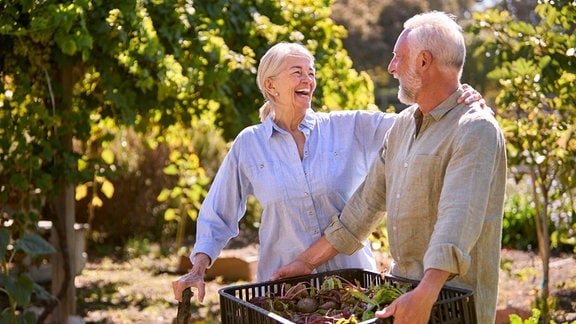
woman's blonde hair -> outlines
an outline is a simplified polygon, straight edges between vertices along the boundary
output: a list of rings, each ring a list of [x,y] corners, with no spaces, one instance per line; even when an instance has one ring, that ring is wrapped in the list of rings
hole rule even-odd
[[[257,73],[257,85],[264,97],[265,101],[259,110],[259,116],[262,123],[270,114],[274,117],[274,107],[273,102],[275,99],[274,94],[268,93],[265,88],[265,80],[269,78],[273,78],[278,75],[283,64],[287,56],[294,55],[303,55],[309,58],[313,64],[314,58],[310,51],[301,44],[295,43],[281,42],[271,47],[264,55],[261,59],[260,62]]]

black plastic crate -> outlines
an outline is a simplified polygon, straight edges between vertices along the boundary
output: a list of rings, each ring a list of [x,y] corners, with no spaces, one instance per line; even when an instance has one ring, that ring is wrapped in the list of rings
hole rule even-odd
[[[378,285],[387,281],[393,283],[408,283],[415,287],[418,282],[389,275],[382,276],[378,273],[361,269],[345,269],[326,272],[316,274],[260,283],[231,286],[219,290],[222,323],[229,324],[294,323],[287,319],[256,306],[248,301],[254,297],[265,296],[280,292],[284,284],[296,284],[302,282],[306,282],[319,289],[325,278],[330,276],[337,275],[351,282],[357,281],[361,287],[369,287],[371,283]],[[477,324],[472,291],[449,287],[444,287],[441,291],[437,300],[432,309],[429,323],[436,324]],[[375,319],[361,322],[361,324],[376,323],[392,323],[391,319]]]

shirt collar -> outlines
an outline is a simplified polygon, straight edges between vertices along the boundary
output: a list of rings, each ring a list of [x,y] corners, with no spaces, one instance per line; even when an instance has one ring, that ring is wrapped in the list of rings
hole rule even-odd
[[[316,119],[316,113],[310,108],[306,110],[306,113],[303,119],[298,126],[306,128],[311,131],[315,126],[317,122]],[[286,134],[287,132],[274,123],[274,122],[269,115],[263,123],[266,133],[270,138],[274,132],[278,132],[282,134]]]
[[[441,103],[428,114],[430,116],[436,120],[440,120],[443,116],[451,110],[458,105],[457,100],[462,94],[464,92],[460,86],[458,89],[445,100]]]

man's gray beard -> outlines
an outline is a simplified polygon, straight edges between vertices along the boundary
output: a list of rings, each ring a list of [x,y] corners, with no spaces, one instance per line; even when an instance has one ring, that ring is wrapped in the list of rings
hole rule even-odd
[[[398,99],[399,99],[401,103],[408,105],[413,105],[415,102],[413,93],[411,96],[402,86],[400,86],[398,95]]]

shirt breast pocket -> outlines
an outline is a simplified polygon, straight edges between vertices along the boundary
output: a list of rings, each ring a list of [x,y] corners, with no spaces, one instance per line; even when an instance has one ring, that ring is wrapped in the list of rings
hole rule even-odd
[[[356,178],[356,172],[355,168],[357,168],[359,164],[354,163],[354,157],[348,156],[341,150],[333,150],[322,153],[313,168],[315,174],[321,175],[320,179],[324,182],[325,189],[330,190],[334,190],[343,186],[349,186],[351,181]]]
[[[272,200],[283,199],[286,195],[286,185],[283,179],[285,178],[283,168],[279,161],[263,161],[247,166],[246,173],[253,188],[255,197],[262,203],[264,204]]]
[[[427,155],[417,155],[413,160],[408,171],[407,180],[408,184],[407,188],[411,189],[410,196],[414,201],[425,202],[429,204],[435,205],[442,189],[442,182],[441,159],[439,156]],[[437,206],[429,206],[434,208]]]

